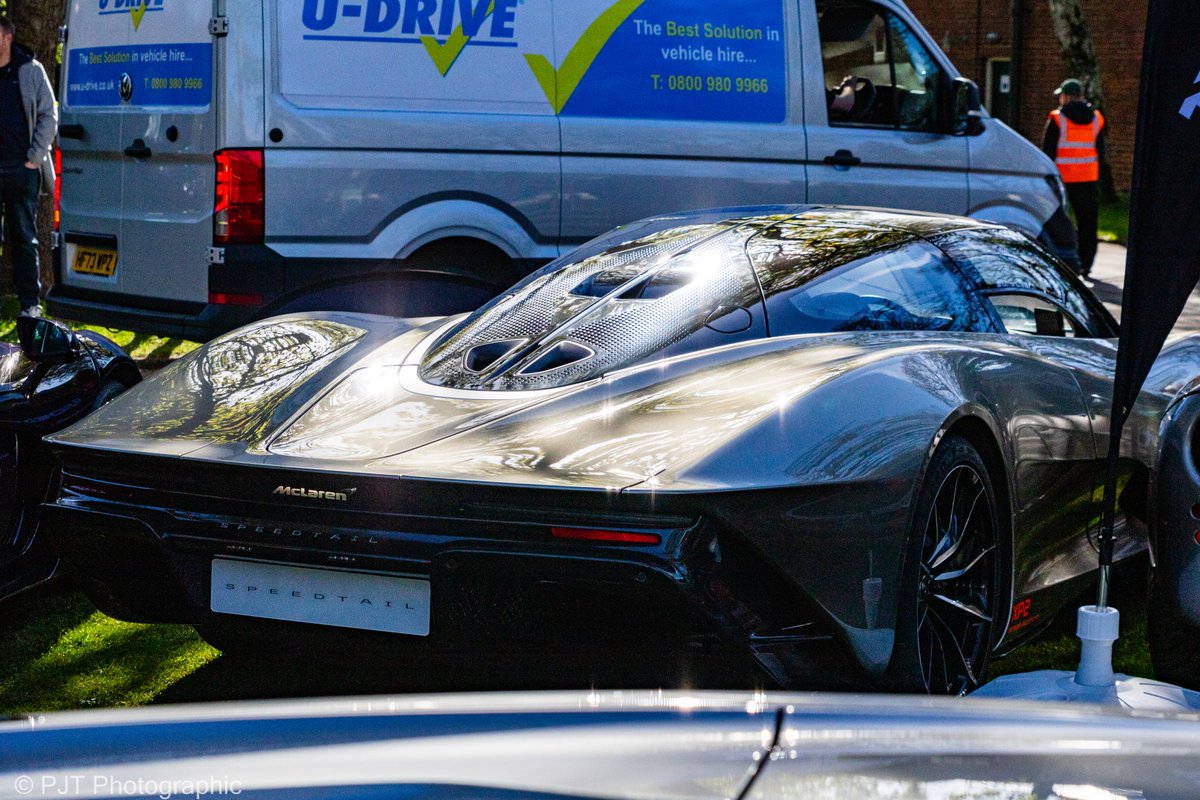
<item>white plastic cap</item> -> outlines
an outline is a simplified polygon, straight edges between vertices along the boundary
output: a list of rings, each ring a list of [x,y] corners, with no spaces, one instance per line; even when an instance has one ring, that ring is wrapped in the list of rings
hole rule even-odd
[[[1118,610],[1112,607],[1101,609],[1093,605],[1079,607],[1077,614],[1077,635],[1081,640],[1104,641],[1116,641],[1119,636],[1119,623],[1120,615]]]
[[[1081,641],[1081,657],[1074,681],[1081,686],[1096,687],[1111,686],[1116,682],[1112,666],[1112,650],[1119,633],[1119,612],[1113,608],[1099,608],[1095,606],[1083,606],[1078,609],[1077,620],[1077,635]]]

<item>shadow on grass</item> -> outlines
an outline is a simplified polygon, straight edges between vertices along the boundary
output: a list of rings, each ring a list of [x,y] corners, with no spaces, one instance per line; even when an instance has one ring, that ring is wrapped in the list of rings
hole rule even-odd
[[[159,345],[144,355],[139,361],[139,365],[143,368],[159,368],[167,365],[172,359],[176,350],[179,346],[179,340],[171,339],[163,339]]]
[[[52,648],[64,631],[80,624],[96,610],[82,594],[73,591],[63,583],[42,586],[5,601],[4,613],[0,618],[0,640],[4,643],[0,650],[0,685],[7,684],[8,679],[26,664]]]
[[[6,645],[0,665],[0,712],[10,714],[99,706],[141,705],[186,674],[216,657],[217,652],[202,642],[191,629],[183,626],[128,624],[112,619],[96,611],[82,594],[63,585],[11,600],[1,628]]]
[[[76,330],[89,330],[109,338],[125,350],[141,366],[152,369],[162,367],[170,361],[196,348],[198,343],[172,338],[164,338],[148,334],[121,330],[98,325],[84,325],[69,323]],[[16,343],[15,319],[20,310],[16,297],[11,295],[0,295],[0,341]]]
[[[359,695],[610,689],[716,689],[753,690],[763,688],[762,676],[739,660],[657,648],[643,650],[582,648],[573,650],[531,648],[518,653],[495,654],[483,646],[477,650],[436,656],[380,646],[350,650],[313,652],[301,649],[270,648],[266,655],[226,654],[184,677],[156,697],[154,703],[198,702],[219,699],[238,700]]]

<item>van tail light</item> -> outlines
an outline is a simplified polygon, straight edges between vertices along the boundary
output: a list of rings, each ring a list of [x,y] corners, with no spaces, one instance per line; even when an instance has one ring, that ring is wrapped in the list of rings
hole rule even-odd
[[[265,194],[263,150],[222,150],[215,153],[216,167],[216,189],[213,240],[215,245],[263,243],[264,238],[264,222]]]
[[[61,222],[61,198],[62,176],[62,152],[60,148],[55,147],[54,154],[55,177],[54,196],[54,204],[53,231],[59,231]]]

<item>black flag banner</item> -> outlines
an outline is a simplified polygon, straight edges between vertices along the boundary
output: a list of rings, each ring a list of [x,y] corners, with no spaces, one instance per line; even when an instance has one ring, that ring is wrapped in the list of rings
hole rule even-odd
[[[1129,246],[1124,286],[1120,338],[1115,375],[1101,558],[1101,606],[1106,605],[1108,568],[1111,564],[1116,472],[1120,433],[1144,381],[1200,277],[1200,2],[1196,0],[1150,0],[1144,50],[1132,187]]]

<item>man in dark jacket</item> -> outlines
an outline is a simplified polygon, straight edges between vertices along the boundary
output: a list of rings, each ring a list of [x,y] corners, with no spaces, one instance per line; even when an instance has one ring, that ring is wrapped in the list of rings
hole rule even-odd
[[[1081,274],[1087,275],[1093,264],[1097,249],[1099,164],[1104,155],[1105,137],[1105,121],[1103,115],[1085,101],[1083,84],[1075,79],[1067,79],[1055,91],[1061,106],[1050,113],[1043,137],[1043,150],[1051,158],[1055,160],[1066,188],[1069,202],[1075,214],[1078,231]]]
[[[4,208],[6,246],[11,250],[14,282],[23,316],[39,316],[40,274],[36,217],[39,193],[52,191],[55,179],[51,148],[57,126],[57,107],[45,68],[26,50],[13,43],[15,27],[6,16],[0,16],[0,201]]]

